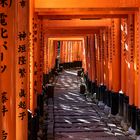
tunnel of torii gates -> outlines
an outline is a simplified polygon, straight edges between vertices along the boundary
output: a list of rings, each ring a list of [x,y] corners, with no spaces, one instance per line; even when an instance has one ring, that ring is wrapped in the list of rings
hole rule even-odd
[[[114,115],[118,114],[123,117],[125,122],[129,122],[131,127],[136,130],[137,134],[140,135],[140,68],[139,70],[140,57],[140,0],[100,0],[100,4],[98,1],[86,0],[81,1],[77,0],[41,0],[0,0],[0,82],[0,140],[28,140],[28,115],[27,110],[30,110],[34,116],[37,106],[37,99],[38,95],[42,94],[42,85],[47,84],[47,79],[53,70],[56,69],[55,64],[59,52],[59,58],[60,64],[64,66],[72,63],[81,61],[88,88],[90,92],[96,92],[98,101],[102,101],[111,107],[111,113]]]

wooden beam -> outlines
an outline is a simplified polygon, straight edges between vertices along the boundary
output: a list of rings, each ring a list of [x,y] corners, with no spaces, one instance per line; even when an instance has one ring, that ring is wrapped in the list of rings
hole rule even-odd
[[[128,14],[134,14],[135,11],[138,11],[138,8],[128,7],[130,8],[124,7],[125,8],[121,8],[117,7],[119,8],[36,8],[35,10],[38,14],[39,16],[44,18],[47,19],[64,19],[81,18],[105,18],[109,17],[107,18],[123,17],[127,17]]]
[[[79,35],[83,34],[81,35],[85,34],[89,34],[98,33],[99,31],[99,29],[98,28],[90,29],[92,28],[88,29],[77,29],[79,28],[75,29],[77,28],[73,29],[69,28],[71,29],[44,29],[45,33],[47,33],[47,35],[67,35],[67,36],[75,34]]]
[[[50,37],[50,38],[47,39],[54,40],[58,40],[69,41],[67,40],[72,41],[81,41],[85,38],[83,37],[53,37],[55,38]]]
[[[86,20],[74,19],[72,20],[44,20],[43,23],[44,27],[48,29],[51,28],[70,28],[70,27],[74,28],[78,27],[78,28],[82,27],[83,28],[90,28],[94,27],[107,26],[111,26],[111,19],[107,19],[91,20]]]
[[[79,0],[58,0],[60,1],[56,0],[35,0],[35,7],[38,8],[90,8],[88,7],[93,8],[103,8],[108,7],[106,8],[113,7],[111,8],[124,7],[136,7],[140,6],[140,1],[138,0],[99,0],[101,1],[97,0],[81,0],[83,1]]]

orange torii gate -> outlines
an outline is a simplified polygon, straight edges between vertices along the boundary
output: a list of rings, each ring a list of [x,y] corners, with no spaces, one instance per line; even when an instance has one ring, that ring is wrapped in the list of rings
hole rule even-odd
[[[93,8],[97,8],[98,12],[96,10],[92,9],[84,11],[77,9],[73,9],[74,11],[71,16],[71,7],[77,8],[77,5],[73,0],[69,0],[65,2],[62,0],[58,4],[50,2],[44,4],[36,4],[36,8],[47,6],[49,11],[51,7],[58,9],[60,16],[63,12],[61,8],[69,8],[66,14],[64,14],[64,18],[68,17],[79,18],[83,15],[83,17],[98,17],[109,16],[114,18],[114,16],[120,18],[113,19],[111,28],[104,24],[104,28],[100,27],[101,24],[97,26],[101,33],[94,34],[91,26],[82,30],[75,29],[79,32],[83,31],[84,32],[88,31],[88,38],[83,41],[82,43],[75,40],[76,43],[69,43],[69,38],[64,44],[60,41],[64,46],[63,51],[67,45],[66,58],[66,60],[62,52],[62,63],[71,61],[69,56],[71,56],[74,49],[71,45],[79,46],[75,49],[74,57],[72,57],[73,61],[81,60],[81,56],[86,64],[84,64],[85,71],[89,73],[88,77],[91,82],[95,82],[97,79],[97,84],[99,87],[102,83],[106,87],[109,92],[107,94],[112,96],[112,114],[116,114],[120,108],[118,101],[120,100],[120,95],[124,95],[122,102],[125,102],[124,111],[118,112],[122,115],[126,114],[130,123],[132,128],[137,130],[137,134],[140,134],[140,121],[139,117],[140,113],[140,90],[139,86],[140,80],[139,68],[140,50],[140,28],[139,24],[140,20],[140,9],[138,8],[140,4],[138,0],[133,0],[115,1],[113,5],[111,0],[103,0],[100,3],[96,0],[94,2],[91,0],[81,2],[78,6],[80,8],[92,6]],[[34,9],[34,0],[26,1],[26,4],[22,3],[18,0],[11,1],[7,0],[5,4],[0,3],[0,11],[4,18],[0,20],[1,37],[0,40],[0,63],[0,95],[1,99],[0,108],[0,131],[2,132],[0,135],[0,139],[17,140],[27,140],[27,126],[28,122],[27,115],[27,109],[30,109],[34,115],[37,106],[37,95],[42,92],[43,74],[49,74],[55,65],[55,59],[57,56],[57,41],[48,40],[49,36],[46,39],[46,32],[44,35],[43,15],[41,18],[36,15]],[[55,16],[58,18],[56,12],[48,12],[48,17]],[[73,48],[69,55],[69,45]],[[74,29],[70,24],[78,22],[76,20],[68,24]],[[81,45],[84,49],[77,50]],[[84,51],[85,50],[87,55],[80,53]],[[118,94],[120,90],[125,94]],[[128,9],[122,10],[125,5]],[[65,33],[66,35],[68,33],[66,28]],[[52,29],[54,33],[57,30]],[[69,30],[69,33],[75,33]],[[112,10],[114,6],[116,10]],[[125,15],[125,19],[121,18]],[[81,27],[84,23],[80,23]],[[75,27],[79,27],[77,23]],[[61,33],[61,28],[58,32]],[[121,24],[123,29],[121,31]],[[40,3],[38,0],[35,2]],[[79,13],[75,16],[76,12]],[[87,47],[85,44],[88,42]],[[69,5],[65,4],[69,2]],[[106,8],[112,8],[109,10]],[[95,49],[95,55],[93,52]],[[130,13],[128,13],[129,9]]]

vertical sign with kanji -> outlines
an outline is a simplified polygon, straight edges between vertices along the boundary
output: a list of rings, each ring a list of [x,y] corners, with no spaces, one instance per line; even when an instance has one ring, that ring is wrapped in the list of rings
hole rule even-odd
[[[0,88],[0,102],[1,106],[0,111],[1,116],[0,117],[1,122],[0,123],[1,130],[0,131],[0,140],[11,140],[15,139],[15,104],[14,85],[14,30],[13,32],[14,24],[14,15],[15,5],[14,1],[10,0],[1,0],[0,3],[0,50],[1,48],[0,55],[0,83],[1,87]]]
[[[15,71],[16,69],[16,140],[27,140],[27,133],[28,135],[27,128],[27,88],[27,77],[28,59],[28,55],[27,50],[28,52],[29,38],[29,16],[29,1],[25,0],[16,0],[16,24],[17,22],[16,29],[16,45],[15,54],[16,59],[15,60],[16,65]]]

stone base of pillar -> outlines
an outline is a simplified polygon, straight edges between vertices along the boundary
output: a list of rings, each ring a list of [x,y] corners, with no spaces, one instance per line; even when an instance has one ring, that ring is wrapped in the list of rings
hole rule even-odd
[[[124,94],[120,93],[119,94],[119,115],[122,116],[123,116],[123,111],[124,113],[123,109],[124,111]]]
[[[119,108],[119,93],[112,92],[111,95],[112,98],[110,99],[112,99],[111,104],[111,114],[113,115],[117,115]]]

